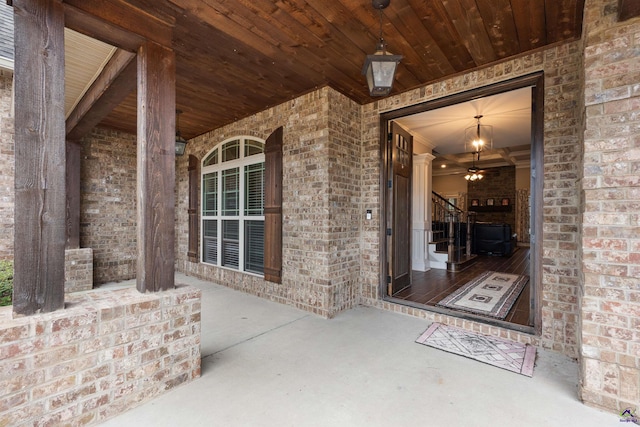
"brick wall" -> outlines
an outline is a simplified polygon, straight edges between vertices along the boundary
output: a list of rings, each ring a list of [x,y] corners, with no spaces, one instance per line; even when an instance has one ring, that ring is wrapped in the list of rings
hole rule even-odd
[[[503,198],[509,199],[510,205],[510,210],[506,211],[498,211],[494,212],[488,211],[477,212],[476,220],[481,222],[505,223],[510,225],[512,232],[515,232],[515,217],[516,171],[515,166],[507,166],[505,167],[493,168],[485,169],[483,173],[484,178],[480,181],[476,182],[468,182],[467,198],[467,202],[470,206],[472,199],[478,199],[481,206],[486,206],[489,198],[493,199],[494,206],[500,206]]]
[[[327,317],[352,306],[356,301],[359,272],[359,223],[361,211],[359,183],[360,133],[359,106],[331,89],[324,88],[296,99],[203,135],[189,142],[186,155],[178,160],[177,208],[177,262],[179,270],[191,275],[300,308]],[[192,262],[186,257],[188,232],[187,223],[188,191],[187,166],[189,153],[201,160],[206,153],[218,143],[232,136],[247,135],[265,139],[279,126],[284,126],[283,167],[283,284],[270,283],[259,277]]]
[[[636,409],[640,403],[640,219],[640,207],[640,18],[617,23],[617,0],[587,0],[585,8],[585,85],[586,127],[584,135],[584,201],[582,251],[584,282],[581,300],[582,335],[581,340],[581,397],[588,404],[620,412],[629,407]]]
[[[360,225],[363,221],[365,212],[360,203],[360,189],[361,171],[360,165],[361,151],[360,139],[361,133],[361,121],[360,108],[354,108],[352,101],[334,91],[328,90],[329,116],[329,207],[330,211],[329,224],[329,238],[330,242],[329,255],[329,275],[333,289],[330,298],[330,307],[333,307],[333,313],[352,307],[357,300],[357,288],[360,272],[360,240]]]
[[[92,249],[94,258],[94,283],[99,284],[112,281],[126,280],[136,277],[137,242],[136,217],[136,136],[98,128],[82,140],[81,175],[81,208],[80,247]]]
[[[582,95],[581,83],[582,51],[580,42],[572,42],[513,59],[469,73],[454,77],[363,106],[363,205],[374,210],[374,219],[364,224],[362,238],[362,302],[371,305],[466,328],[502,336],[525,343],[531,343],[558,351],[572,357],[578,356],[577,341],[578,311],[577,299],[580,265],[577,255],[579,241],[580,193],[578,182],[581,172],[581,142],[582,116],[580,107]],[[381,300],[379,281],[380,264],[379,255],[380,216],[377,208],[380,204],[379,119],[380,113],[431,100],[535,72],[541,70],[545,72],[544,154],[543,240],[542,303],[542,330],[540,336],[532,336],[385,302]]]
[[[140,404],[200,375],[200,290],[186,286],[155,294],[140,294],[133,288],[109,291],[103,290],[66,295],[67,308],[56,312],[12,319],[11,307],[0,307],[0,425],[78,425],[95,424]]]
[[[0,259],[13,259],[14,231],[14,127],[13,117],[11,116],[12,96],[12,74],[6,71],[0,70]]]
[[[82,248],[78,249],[65,249],[65,282],[64,289],[66,293],[76,292],[90,290],[93,288],[93,252],[91,248]]]

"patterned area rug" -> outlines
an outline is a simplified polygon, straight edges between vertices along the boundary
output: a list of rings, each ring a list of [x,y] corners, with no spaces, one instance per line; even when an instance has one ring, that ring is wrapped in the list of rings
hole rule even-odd
[[[533,375],[536,352],[535,347],[510,341],[495,337],[483,335],[457,328],[437,323],[433,323],[415,342],[470,358],[485,363],[530,377]]]
[[[486,271],[458,289],[437,303],[437,305],[492,317],[500,319],[504,319],[529,280],[528,276],[519,275]]]

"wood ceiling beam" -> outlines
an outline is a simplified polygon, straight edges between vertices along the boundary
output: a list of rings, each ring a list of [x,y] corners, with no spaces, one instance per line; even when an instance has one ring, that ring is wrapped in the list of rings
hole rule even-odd
[[[510,154],[510,150],[507,148],[501,148],[493,150],[498,154],[510,165],[515,165],[517,160],[513,158]]]
[[[461,155],[455,154],[442,154],[438,153],[437,156],[438,158],[442,158],[452,163],[456,166],[463,168],[466,170],[469,166],[468,165],[469,162],[465,162],[462,158],[467,153]]]
[[[131,52],[136,52],[139,46],[144,42],[144,38],[138,35],[125,30],[114,25],[73,6],[66,4],[64,5],[65,21],[65,26],[68,28],[90,37]]]
[[[174,22],[166,22],[121,0],[64,0],[65,6],[65,23],[67,27],[117,47],[132,51],[136,51],[139,46],[146,40],[152,41],[162,46],[171,47],[172,43]]]
[[[106,65],[102,72],[77,104],[66,120],[66,134],[68,140],[78,140],[88,133],[135,89],[136,85],[136,55],[119,48]]]

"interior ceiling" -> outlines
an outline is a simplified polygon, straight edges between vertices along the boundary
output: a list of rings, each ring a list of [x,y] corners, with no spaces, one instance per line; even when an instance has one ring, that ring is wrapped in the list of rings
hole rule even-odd
[[[464,173],[473,164],[483,168],[504,166],[529,167],[530,158],[532,101],[530,86],[515,90],[416,114],[395,120],[414,136],[414,153],[433,152],[436,157],[433,162],[433,175],[441,175],[456,173]],[[473,134],[477,126],[476,115],[482,115],[480,125],[492,127],[492,137],[491,147],[484,148],[480,155],[480,160],[473,161],[472,150],[466,143],[465,132],[469,127]],[[480,134],[486,140],[486,134]]]
[[[172,41],[177,63],[176,103],[183,113],[180,117],[181,134],[188,139],[286,101],[327,84],[362,105],[377,99],[370,97],[361,69],[366,55],[373,53],[378,40],[379,14],[368,0],[114,0],[108,6],[127,5],[174,26]],[[584,0],[392,0],[383,17],[383,35],[390,51],[403,56],[396,75],[392,95],[456,74],[464,72],[552,44],[580,38]],[[133,92],[102,121],[101,125],[132,133],[136,133],[136,96]],[[80,49],[79,59],[83,57],[82,47],[69,45],[67,50]],[[100,8],[101,0],[84,0]],[[67,63],[67,76],[75,75],[68,70],[74,65]]]

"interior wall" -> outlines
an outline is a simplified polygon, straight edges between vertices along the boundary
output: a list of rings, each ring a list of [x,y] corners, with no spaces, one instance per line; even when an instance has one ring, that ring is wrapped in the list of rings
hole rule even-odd
[[[580,170],[581,137],[579,133],[582,113],[577,107],[581,94],[580,78],[582,65],[580,42],[573,42],[560,45],[496,64],[476,71],[447,79],[365,105],[363,109],[363,176],[380,176],[380,135],[379,122],[381,113],[500,82],[542,70],[545,74],[544,117],[544,183],[545,191],[542,202],[543,222],[539,244],[542,249],[541,271],[542,329],[536,336],[502,329],[382,301],[381,288],[381,267],[385,261],[380,259],[381,248],[380,223],[372,221],[369,227],[363,229],[363,240],[379,242],[363,248],[362,289],[362,301],[369,305],[406,313],[444,323],[503,336],[526,343],[531,343],[561,352],[571,357],[577,357],[577,334],[578,320],[577,291],[580,265],[576,256],[580,236],[578,229],[580,202],[580,189],[578,181]],[[364,204],[381,206],[381,188],[378,181],[363,185]]]
[[[435,192],[441,195],[449,195],[463,193],[467,193],[467,182],[462,175],[446,175],[442,176],[432,176],[432,187]]]
[[[515,186],[516,190],[530,190],[531,178],[531,172],[529,167],[523,168],[517,167],[516,170],[515,182]]]

